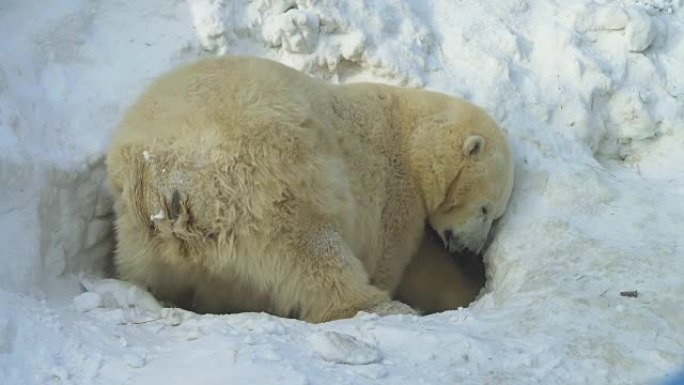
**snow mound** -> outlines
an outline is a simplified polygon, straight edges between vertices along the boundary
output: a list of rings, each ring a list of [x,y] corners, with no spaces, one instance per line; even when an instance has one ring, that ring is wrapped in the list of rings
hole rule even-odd
[[[380,0],[325,1],[262,0],[225,3],[208,0],[190,0],[194,23],[203,48],[211,52],[224,53],[231,51],[234,45],[240,45],[246,40],[255,41],[276,50],[281,60],[296,68],[319,76],[341,80],[363,72],[388,79],[394,83],[411,86],[424,85],[425,74],[430,68],[430,61],[433,48],[433,37],[430,30],[405,2]],[[349,15],[363,15],[363,17],[349,17]]]
[[[325,332],[312,334],[309,338],[311,344],[314,351],[327,361],[344,364],[361,365],[374,363],[381,360],[382,356],[380,351],[374,346],[364,342],[352,336],[330,331],[332,332]]]

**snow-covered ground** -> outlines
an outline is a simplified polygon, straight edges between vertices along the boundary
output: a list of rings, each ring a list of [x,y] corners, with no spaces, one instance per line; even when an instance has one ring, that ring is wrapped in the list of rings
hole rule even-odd
[[[650,384],[684,366],[684,5],[681,0],[498,0],[464,1],[438,0],[171,0],[68,0],[52,1],[0,0],[0,384],[365,384]],[[180,63],[202,56],[235,53],[269,57],[335,83],[371,80],[432,89],[465,97],[486,108],[509,131],[516,153],[516,184],[509,211],[497,228],[496,239],[487,252],[488,283],[481,297],[467,309],[422,317],[361,315],[357,318],[316,325],[259,314],[203,315],[160,307],[147,293],[116,280],[105,280],[112,244],[110,203],[105,189],[103,156],[112,130],[124,109],[154,76]],[[638,298],[621,296],[620,291],[638,290]]]

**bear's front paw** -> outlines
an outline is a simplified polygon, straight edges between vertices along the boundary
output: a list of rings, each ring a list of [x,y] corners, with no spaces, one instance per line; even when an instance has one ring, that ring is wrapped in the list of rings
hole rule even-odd
[[[416,310],[409,306],[401,302],[397,301],[390,301],[377,304],[363,310],[363,311],[380,315],[408,314],[413,315],[419,315],[420,313]]]

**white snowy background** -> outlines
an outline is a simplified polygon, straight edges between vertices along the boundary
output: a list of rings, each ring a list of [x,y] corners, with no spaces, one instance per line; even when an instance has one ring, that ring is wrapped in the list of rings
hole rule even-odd
[[[651,384],[684,367],[684,5],[681,0],[488,0],[472,1],[438,0],[138,0],[0,0],[0,384],[67,384]],[[480,298],[467,309],[420,317],[362,315],[354,319],[316,325],[259,314],[204,315],[160,307],[146,292],[118,281],[106,279],[112,246],[111,207],[103,181],[105,173],[103,158],[112,131],[125,108],[154,77],[174,66],[204,55],[248,54],[271,58],[332,82],[376,81],[431,89],[462,96],[486,108],[509,133],[516,153],[516,184],[509,210],[497,228],[495,241],[486,254],[489,281]],[[637,299],[619,295],[627,290],[639,290]]]

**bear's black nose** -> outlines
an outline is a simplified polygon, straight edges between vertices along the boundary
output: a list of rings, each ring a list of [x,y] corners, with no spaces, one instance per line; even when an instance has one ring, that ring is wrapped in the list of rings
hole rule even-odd
[[[463,243],[460,240],[453,232],[452,230],[446,230],[444,233],[444,238],[446,245],[447,250],[451,253],[471,253],[476,254],[471,250]]]

